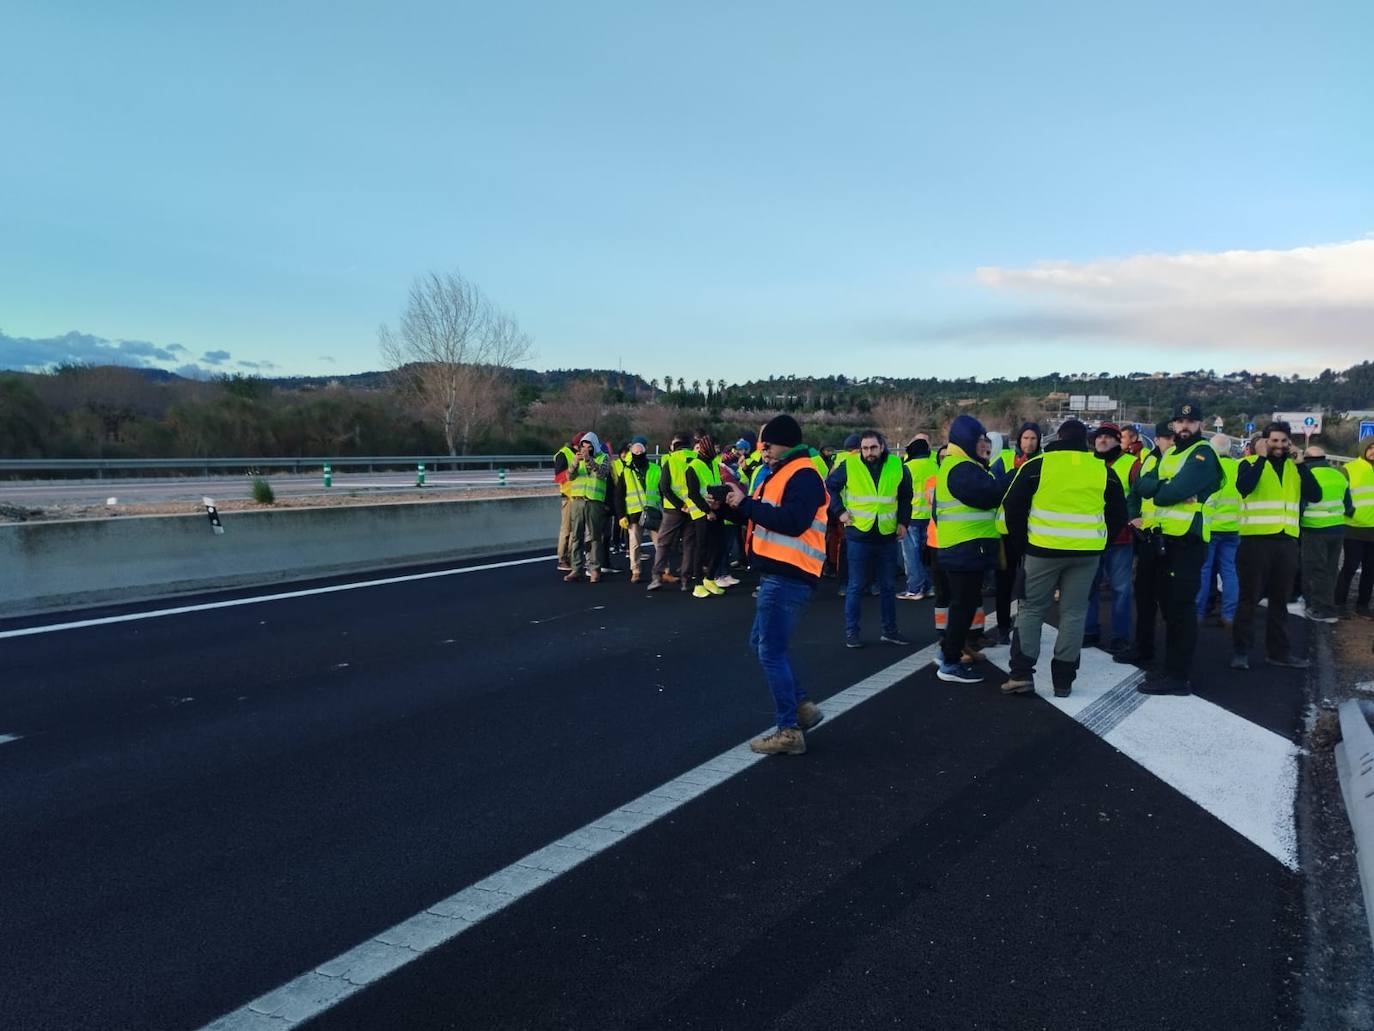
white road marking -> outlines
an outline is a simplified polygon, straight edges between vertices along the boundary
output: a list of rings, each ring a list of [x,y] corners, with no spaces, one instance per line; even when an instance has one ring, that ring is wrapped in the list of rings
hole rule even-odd
[[[0,744],[4,744],[14,742],[22,739],[20,735],[4,734],[0,734]]]
[[[750,751],[746,741],[475,883],[206,1026],[202,1031],[247,1031],[265,1028],[288,1029],[321,1013],[370,984],[476,926],[482,920],[635,833],[766,757]],[[927,666],[938,650],[934,644],[908,656],[822,702],[828,722]]]
[[[1286,738],[1197,696],[1144,696],[1134,691],[1142,676],[1136,668],[1117,664],[1098,648],[1084,648],[1079,674],[1069,698],[1054,698],[1048,675],[1037,674],[1037,694],[1295,872],[1299,868],[1294,818],[1300,749]],[[1042,633],[1041,666],[1047,666],[1058,632],[1047,624]]]
[[[141,612],[115,616],[44,625],[0,632],[0,639],[12,638],[169,616],[306,597],[476,572],[554,560],[556,556],[549,556],[515,560],[334,585],[331,586]]]

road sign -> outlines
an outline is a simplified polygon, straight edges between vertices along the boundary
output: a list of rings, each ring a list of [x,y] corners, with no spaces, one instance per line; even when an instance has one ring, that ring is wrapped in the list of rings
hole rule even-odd
[[[1301,432],[1307,435],[1321,434],[1323,425],[1323,412],[1303,411],[1305,412],[1274,412],[1273,417],[1274,421],[1289,423],[1296,432]]]
[[[1069,399],[1069,410],[1077,412],[1085,411],[1087,408],[1087,395],[1071,395]]]
[[[1117,406],[1116,402],[1108,396],[1104,395],[1089,395],[1086,399],[1086,411],[1092,411],[1109,412],[1115,410]]]
[[[1221,416],[1217,416],[1214,420],[1214,425],[1217,431],[1221,431],[1224,426],[1224,420]]]
[[[1247,435],[1253,434],[1256,429],[1256,424],[1252,421],[1246,423],[1245,427],[1245,431]]]
[[[1363,439],[1367,437],[1374,436],[1374,421],[1360,421],[1359,438]]]

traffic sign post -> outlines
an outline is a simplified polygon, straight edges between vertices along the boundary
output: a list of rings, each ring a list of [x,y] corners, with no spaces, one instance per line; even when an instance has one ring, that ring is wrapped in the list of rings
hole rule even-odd
[[[1302,428],[1305,438],[1309,440],[1312,435],[1316,430],[1317,424],[1317,419],[1310,415],[1303,418]]]
[[[1214,422],[1214,426],[1217,432],[1223,431],[1224,423],[1224,419],[1220,416],[1216,416]]]
[[[424,487],[426,482],[425,477],[425,467],[424,463],[417,463],[417,478],[416,487]]]
[[[323,484],[324,488],[332,488],[332,469],[331,464],[325,463],[323,467]]]

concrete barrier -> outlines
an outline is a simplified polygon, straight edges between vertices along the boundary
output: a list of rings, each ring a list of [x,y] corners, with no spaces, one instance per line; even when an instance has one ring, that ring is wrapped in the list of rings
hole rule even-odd
[[[146,599],[222,588],[268,584],[334,574],[468,558],[480,555],[556,546],[560,499],[553,495],[502,499],[221,512],[224,534],[214,534],[205,515],[154,516],[9,524],[0,525],[0,616],[24,615],[60,609]]]
[[[1351,824],[1357,852],[1356,858],[1371,938],[1374,942],[1374,734],[1357,698],[1341,703],[1339,715],[1343,741],[1334,748],[1340,786]]]

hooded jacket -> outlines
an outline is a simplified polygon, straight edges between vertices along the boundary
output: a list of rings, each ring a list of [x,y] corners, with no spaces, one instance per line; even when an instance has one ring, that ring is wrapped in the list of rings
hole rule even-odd
[[[948,489],[955,499],[970,507],[992,511],[1001,503],[1005,484],[990,473],[986,465],[977,455],[977,443],[986,433],[981,423],[973,416],[961,415],[954,420],[949,430],[949,444],[943,462],[948,463],[961,455],[969,459],[952,470],[947,478]],[[1000,547],[998,539],[985,538],[965,542],[952,547],[940,548],[938,560],[941,568],[954,572],[973,572],[996,568]],[[1009,483],[1011,473],[1004,479]]]
[[[1004,466],[1000,456],[993,461],[991,468],[994,475],[1001,477],[1019,467],[1028,459],[1039,453],[1042,449],[1043,443],[1043,433],[1039,423],[1032,421],[1027,421],[1022,423],[1014,439],[1008,443],[1016,452],[1013,470],[1007,470]],[[1022,451],[1020,445],[1021,436],[1029,429],[1036,434],[1036,441],[1034,449],[1028,453]]]
[[[1365,527],[1345,526],[1346,540],[1374,541],[1374,527]],[[1369,448],[1374,445],[1374,437],[1367,436],[1360,439],[1359,448],[1351,464],[1361,462],[1373,465],[1365,456]]]

